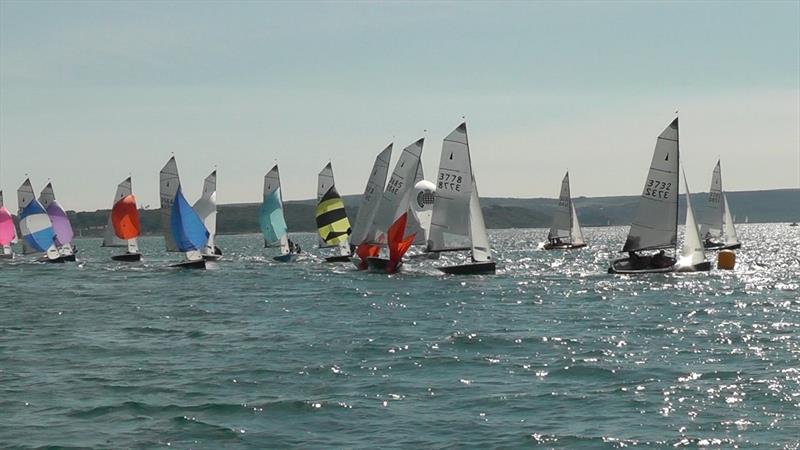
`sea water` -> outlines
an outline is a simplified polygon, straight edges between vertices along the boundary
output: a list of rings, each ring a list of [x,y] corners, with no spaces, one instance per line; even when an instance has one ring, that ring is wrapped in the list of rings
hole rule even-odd
[[[0,447],[151,448],[420,448],[503,447],[610,448],[636,445],[647,447],[799,447],[800,419],[800,227],[751,224],[738,227],[743,244],[735,271],[629,277],[606,274],[608,262],[622,245],[627,228],[586,228],[587,248],[573,251],[541,251],[546,230],[507,230],[490,232],[499,268],[496,276],[443,276],[435,268],[454,259],[409,261],[401,274],[391,276],[357,272],[350,264],[322,264],[326,251],[313,249],[317,240],[310,234],[294,236],[309,255],[294,264],[274,263],[260,236],[220,236],[226,258],[207,271],[169,269],[181,256],[164,252],[161,238],[141,238],[142,264],[115,263],[108,256],[122,249],[103,249],[97,239],[78,239],[79,262],[60,265],[33,264],[23,258],[0,265]]]

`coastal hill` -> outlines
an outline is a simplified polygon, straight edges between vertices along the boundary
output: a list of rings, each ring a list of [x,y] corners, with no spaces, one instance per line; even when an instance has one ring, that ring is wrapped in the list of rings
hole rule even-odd
[[[728,200],[736,222],[788,222],[800,220],[800,189],[776,189],[772,190],[727,192]],[[557,205],[557,199],[547,198],[497,198],[487,197],[480,200],[488,228],[526,228],[549,227],[552,215]],[[640,196],[614,196],[610,197],[578,197],[574,199],[578,216],[583,226],[629,225]],[[249,233],[259,231],[258,217],[260,204],[249,203],[218,205],[218,232],[222,234]],[[315,231],[314,211],[315,200],[285,202],[286,220],[291,231]],[[89,212],[68,212],[77,234],[84,236],[101,236],[108,219],[108,209]],[[140,210],[144,234],[162,233],[159,210]],[[343,196],[351,222],[357,213],[360,195]],[[708,193],[692,194],[692,201],[698,216],[702,218]],[[685,197],[681,196],[680,223],[684,221],[685,207]]]

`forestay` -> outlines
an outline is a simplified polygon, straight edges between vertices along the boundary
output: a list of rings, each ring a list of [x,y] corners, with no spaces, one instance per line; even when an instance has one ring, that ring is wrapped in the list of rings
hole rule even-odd
[[[177,165],[174,157],[172,157],[160,171],[160,201],[162,228],[165,240],[165,244],[167,252],[178,252],[179,250],[173,237],[171,230],[171,220],[172,208],[180,183]]]
[[[373,226],[376,214],[379,208],[388,172],[393,145],[390,143],[383,151],[379,153],[375,160],[363,194],[358,212],[352,229],[352,233],[350,237],[350,242],[356,245],[375,239],[375,230]]]
[[[721,169],[719,159],[712,173],[712,179],[709,192],[708,201],[705,210],[704,219],[701,228],[701,237],[704,239],[718,239],[722,236],[723,216],[722,191]]]
[[[569,177],[568,171],[562,180],[558,206],[554,214],[550,230],[548,234],[548,241],[557,238],[565,241],[570,239],[572,228],[572,210]]]
[[[641,198],[624,247],[623,251],[632,251],[675,247],[677,242],[678,180],[679,148],[679,140],[678,119],[676,118],[658,137],[650,167]]]
[[[216,183],[217,173],[215,169],[205,178],[203,188],[202,195],[194,205],[194,209],[202,221],[209,234],[207,242],[201,253],[215,254],[215,239],[217,224],[217,214]]]

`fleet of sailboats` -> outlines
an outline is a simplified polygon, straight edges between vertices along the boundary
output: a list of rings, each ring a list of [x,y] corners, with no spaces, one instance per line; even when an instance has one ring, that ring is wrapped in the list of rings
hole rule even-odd
[[[680,157],[679,146],[679,123],[677,117],[658,137],[649,171],[636,213],[622,252],[628,252],[628,257],[613,260],[608,273],[633,274],[684,271],[710,271],[710,262],[704,260],[704,254],[689,196],[688,184],[685,179],[687,204],[686,227],[683,245],[679,255],[677,245],[679,178]],[[673,250],[672,255],[665,254],[665,250]],[[654,254],[648,252],[659,251]]]
[[[402,269],[406,252],[414,245],[424,246],[424,256],[431,258],[450,252],[468,252],[468,260],[455,256],[455,263],[437,267],[446,274],[494,274],[496,266],[482,211],[471,156],[466,123],[459,124],[444,140],[435,184],[425,180],[421,162],[424,137],[404,148],[388,178],[393,147],[391,143],[376,156],[352,226],[342,198],[337,189],[330,161],[318,174],[315,216],[320,249],[333,249],[335,253],[324,258],[325,262],[353,262],[359,270],[392,274]],[[678,216],[680,173],[679,123],[677,118],[658,136],[645,185],[622,251],[629,255],[612,261],[608,273],[629,274],[710,270],[711,263],[705,259],[705,250],[734,249],[741,247],[733,222],[733,216],[722,186],[721,161],[714,167],[708,199],[699,228],[685,175],[683,181],[686,200],[686,221],[682,245],[678,247]],[[216,243],[217,217],[217,170],[212,171],[204,180],[202,195],[192,206],[186,199],[181,184],[176,161],[172,156],[160,171],[160,210],[166,252],[183,253],[184,259],[171,266],[185,268],[206,268],[206,262],[222,259],[222,252]],[[24,255],[39,255],[38,261],[62,263],[75,260],[74,233],[68,214],[57,200],[51,182],[36,197],[29,178],[18,189],[19,229]],[[103,236],[103,247],[124,247],[126,252],[110,256],[114,261],[135,262],[143,259],[137,242],[143,231],[130,176],[118,184]],[[265,247],[280,249],[274,260],[280,262],[294,262],[302,250],[289,238],[278,164],[265,175],[259,221]],[[562,180],[558,203],[543,249],[582,249],[586,244],[571,193],[569,171]],[[0,190],[0,260],[14,259],[13,244],[18,240],[13,217],[6,207]]]
[[[552,224],[547,237],[547,242],[544,246],[545,250],[564,249],[578,249],[586,246],[574,204],[571,197],[570,188],[569,172],[567,172],[562,181],[558,206],[554,214]]]

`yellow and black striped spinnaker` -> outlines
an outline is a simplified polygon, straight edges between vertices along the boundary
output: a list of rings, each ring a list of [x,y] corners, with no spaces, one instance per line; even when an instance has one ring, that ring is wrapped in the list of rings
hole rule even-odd
[[[331,187],[320,200],[316,209],[316,222],[320,236],[325,243],[329,245],[337,245],[346,242],[351,232],[351,226],[347,216],[344,204],[340,196],[334,186]]]

